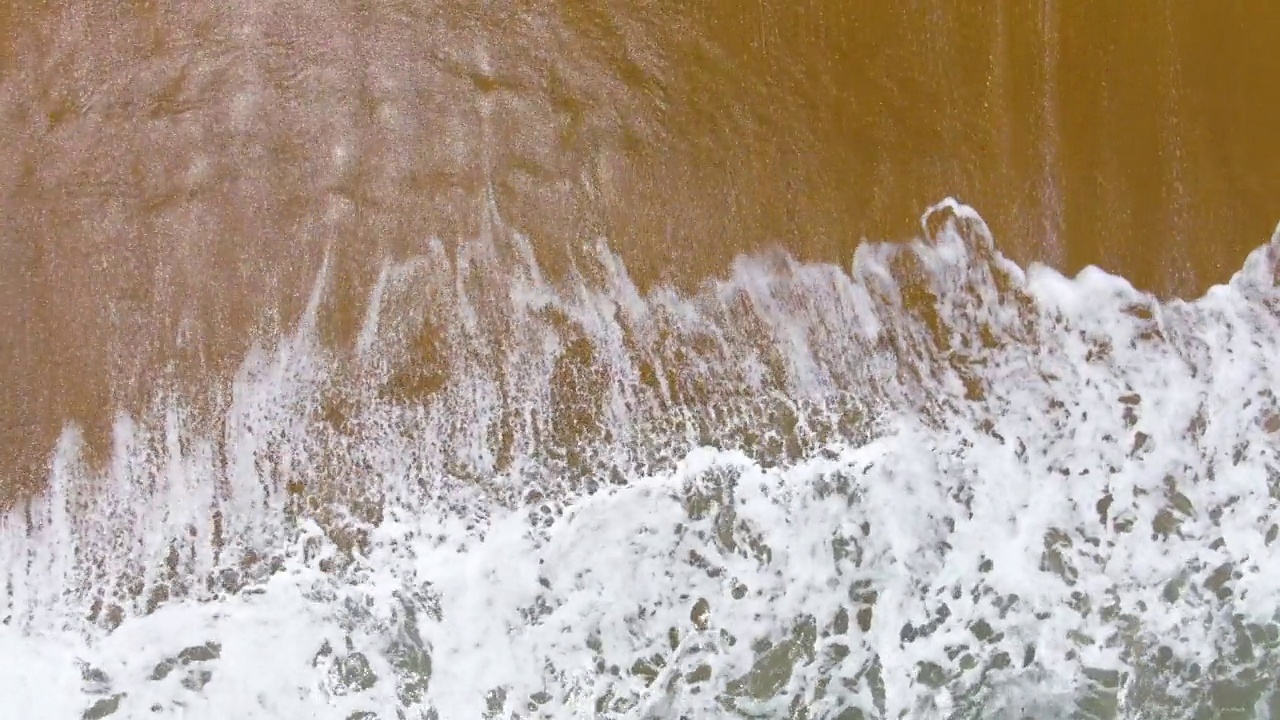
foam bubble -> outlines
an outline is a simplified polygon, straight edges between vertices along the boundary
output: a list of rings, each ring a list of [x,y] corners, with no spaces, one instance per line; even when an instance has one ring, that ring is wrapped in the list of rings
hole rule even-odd
[[[453,261],[441,254],[384,269],[358,343],[358,373],[315,347],[311,330],[325,275],[294,337],[250,355],[236,379],[221,438],[192,432],[178,401],[162,398],[153,417],[117,421],[114,460],[104,478],[88,478],[71,430],[58,448],[47,494],[0,521],[0,655],[24,661],[0,680],[0,697],[24,717],[715,717],[1144,717],[1269,708],[1277,669],[1278,503],[1275,242],[1254,252],[1234,279],[1193,302],[1161,302],[1094,268],[1069,279],[1041,265],[1023,270],[1003,258],[974,210],[948,200],[925,213],[919,242],[860,246],[850,269],[742,257],[729,277],[687,298],[665,288],[641,296],[606,246],[596,248],[601,271],[557,287],[531,261],[493,279],[494,243],[512,241],[499,229]],[[416,356],[415,332],[431,332],[431,357]]]

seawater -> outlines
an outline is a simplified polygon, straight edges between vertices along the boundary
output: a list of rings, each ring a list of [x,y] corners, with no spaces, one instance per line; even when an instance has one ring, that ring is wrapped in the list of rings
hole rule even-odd
[[[62,433],[46,491],[7,514],[0,525],[0,704],[14,718],[967,718],[1178,718],[1274,716],[1280,635],[1278,339],[1280,335],[1280,236],[1254,251],[1234,278],[1193,301],[1161,301],[1094,267],[1073,276],[1005,260],[977,212],[949,199],[925,212],[917,241],[861,244],[848,267],[799,262],[783,254],[740,256],[727,275],[684,294],[663,285],[642,294],[603,241],[563,280],[544,279],[526,240],[491,211],[475,241],[382,266],[352,361],[325,349],[315,336],[316,311],[331,283],[327,263],[293,332],[245,357],[218,423],[194,422],[179,393],[158,393],[149,412],[115,418],[110,459],[102,468],[82,461],[76,428]]]

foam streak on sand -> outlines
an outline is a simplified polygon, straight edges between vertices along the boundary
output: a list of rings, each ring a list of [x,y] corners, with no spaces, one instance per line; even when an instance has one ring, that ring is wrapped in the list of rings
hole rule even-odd
[[[1254,252],[1233,280],[1194,302],[1160,303],[1097,269],[1068,280],[1047,267],[1018,268],[997,253],[983,221],[969,208],[947,200],[925,214],[922,239],[905,245],[864,244],[849,271],[777,258],[740,258],[729,277],[685,298],[668,289],[641,296],[607,248],[568,285],[546,283],[517,235],[493,228],[466,250],[384,267],[353,367],[314,345],[310,325],[325,278],[295,336],[246,358],[218,438],[188,429],[180,401],[158,400],[152,417],[117,422],[114,461],[104,478],[86,478],[70,429],[57,451],[48,494],[5,518],[0,536],[0,655],[24,660],[0,676],[0,697],[22,717],[716,717],[1198,717],[1197,711],[1270,711],[1280,643],[1278,376],[1280,238]],[[500,264],[508,246],[523,264]]]

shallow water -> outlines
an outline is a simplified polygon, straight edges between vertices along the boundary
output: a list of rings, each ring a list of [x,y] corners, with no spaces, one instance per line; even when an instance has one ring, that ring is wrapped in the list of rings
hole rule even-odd
[[[636,4],[349,4],[330,11],[285,3],[9,6],[1,12],[5,166],[1,285],[4,487],[11,510],[0,522],[0,657],[14,659],[0,695],[24,717],[1268,717],[1276,703],[1277,604],[1276,268],[1275,143],[1260,101],[1280,72],[1269,46],[1276,19],[1252,6],[1042,4],[1036,11],[999,2],[855,11],[836,3],[708,4],[683,11]]]
[[[950,195],[980,208],[1012,259],[1048,261],[1068,275],[1094,263],[1162,296],[1194,297],[1231,274],[1275,224],[1280,148],[1266,101],[1280,77],[1272,42],[1280,11],[1259,3],[940,3],[922,0],[880,9],[837,2],[705,2],[679,8],[645,3],[462,3],[354,2],[321,7],[277,0],[240,4],[16,2],[0,10],[0,144],[9,160],[0,167],[0,322],[11,341],[0,346],[1,481],[10,488],[43,486],[47,454],[68,419],[85,428],[98,462],[105,462],[113,411],[139,412],[158,385],[171,385],[211,406],[256,337],[274,338],[294,325],[327,249],[335,279],[318,321],[327,342],[349,349],[382,262],[421,256],[436,238],[451,252],[478,233],[490,197],[508,224],[526,234],[548,273],[561,276],[582,249],[605,237],[643,289],[667,280],[686,289],[723,274],[738,255],[781,246],[798,259],[846,265],[860,241],[909,239],[922,208]]]

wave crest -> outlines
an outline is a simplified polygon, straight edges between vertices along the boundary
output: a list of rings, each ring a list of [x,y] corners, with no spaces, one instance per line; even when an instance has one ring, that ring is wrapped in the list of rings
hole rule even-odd
[[[74,430],[58,446],[48,491],[1,522],[3,647],[34,657],[31,674],[68,703],[174,713],[197,706],[254,718],[297,712],[434,711],[443,717],[597,715],[641,717],[695,714],[984,717],[1028,712],[1135,716],[1148,705],[1164,714],[1270,701],[1277,631],[1276,504],[1280,494],[1276,351],[1279,239],[1255,251],[1232,281],[1193,302],[1161,302],[1092,267],[1071,280],[1039,265],[1024,271],[1003,257],[978,213],[949,199],[923,214],[921,239],[904,244],[863,243],[849,270],[777,257],[740,257],[729,276],[685,297],[666,287],[642,295],[603,242],[583,257],[566,283],[545,281],[525,240],[494,223],[475,244],[384,267],[354,354],[323,351],[311,330],[327,277],[322,273],[297,333],[246,358],[216,433],[195,427],[176,398],[159,397],[150,416],[116,422],[113,464],[100,476],[79,464]],[[84,665],[78,677],[50,647],[72,641]],[[1,691],[35,708],[35,697],[7,685]],[[142,673],[129,655],[140,650],[155,666]],[[276,648],[255,657],[264,637]]]

